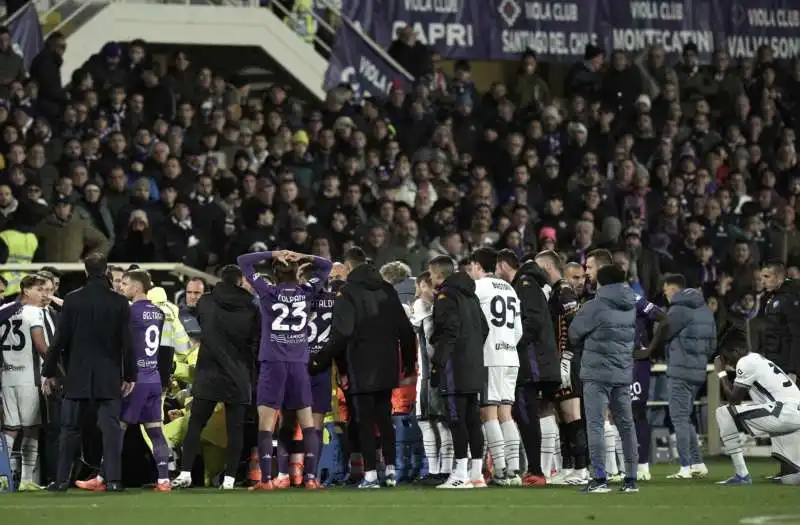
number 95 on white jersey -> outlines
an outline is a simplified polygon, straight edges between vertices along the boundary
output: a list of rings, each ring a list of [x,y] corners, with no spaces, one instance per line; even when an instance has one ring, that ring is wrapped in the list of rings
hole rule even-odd
[[[516,345],[522,336],[521,308],[519,298],[511,285],[497,277],[486,277],[475,281],[476,287],[476,294],[489,327],[489,334],[484,344],[484,366],[502,366],[519,367],[519,362]]]
[[[3,365],[2,372],[2,385],[7,386],[23,386],[36,385],[40,371],[40,358],[34,349],[31,334],[31,330],[36,327],[43,328],[45,321],[42,309],[32,305],[25,305],[19,312],[0,326],[0,350],[2,350]]]

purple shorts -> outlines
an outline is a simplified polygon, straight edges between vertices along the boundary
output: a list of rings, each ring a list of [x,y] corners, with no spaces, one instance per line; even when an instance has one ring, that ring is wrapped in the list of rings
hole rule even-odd
[[[646,404],[649,399],[649,395],[651,362],[648,360],[639,360],[634,361],[633,382],[631,385],[631,399],[633,404]]]
[[[312,406],[312,413],[324,414],[331,411],[332,403],[332,379],[330,370],[311,377]]]
[[[275,409],[298,410],[312,405],[311,383],[307,364],[300,362],[261,361],[257,389],[257,405],[269,407]]]
[[[127,397],[123,398],[120,420],[128,424],[139,424],[157,422],[161,422],[163,418],[163,409],[161,383],[143,383],[137,382],[133,390]]]

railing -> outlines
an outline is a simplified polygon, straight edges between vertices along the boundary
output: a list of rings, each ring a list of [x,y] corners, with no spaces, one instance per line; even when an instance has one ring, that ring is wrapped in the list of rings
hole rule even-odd
[[[138,263],[126,262],[124,263],[109,263],[114,265],[126,268],[134,264],[145,270],[155,272],[168,272],[186,278],[198,277],[211,284],[216,284],[220,280],[215,276],[180,263]],[[82,263],[30,263],[28,264],[10,264],[0,265],[0,272],[35,272],[46,266],[52,267],[64,273],[82,272],[86,269]]]

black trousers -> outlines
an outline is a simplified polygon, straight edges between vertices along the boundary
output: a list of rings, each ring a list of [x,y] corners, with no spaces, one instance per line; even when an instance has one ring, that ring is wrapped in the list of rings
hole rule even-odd
[[[201,443],[201,434],[213,413],[218,401],[194,398],[191,409],[191,413],[184,442],[181,470],[191,471],[195,460],[200,451]],[[242,404],[229,404],[225,403],[225,417],[228,442],[227,451],[227,460],[225,475],[235,478],[239,467],[243,442],[243,429],[247,406]]]
[[[97,425],[100,429],[102,434],[104,466],[107,482],[121,482],[121,467],[122,437],[119,417],[121,412],[121,399],[92,400],[88,399],[72,399],[64,398],[61,404],[61,431],[59,445],[57,484],[66,484],[70,482],[73,463],[81,447],[82,428],[85,414],[92,404],[97,407]]]
[[[455,460],[468,458],[467,449],[468,445],[473,459],[483,458],[483,451],[484,441],[480,416],[480,404],[478,400],[478,393],[472,394],[450,394],[445,396],[447,407],[448,421],[453,439]]]
[[[394,428],[392,422],[391,390],[373,393],[352,394],[351,398],[354,411],[350,416],[355,418],[359,444],[363,458],[365,471],[376,470],[377,460],[377,448],[378,444],[375,433],[376,427],[380,433],[383,456],[386,465],[395,465],[396,456]]]
[[[528,383],[516,386],[515,401],[512,410],[512,414],[520,431],[527,458],[528,472],[534,475],[543,476],[541,464],[541,447],[542,437],[539,416],[539,386],[534,383]]]
[[[61,411],[62,399],[60,394],[52,396],[46,396],[42,398],[47,414],[46,420],[42,427],[42,438],[40,446],[41,455],[42,477],[43,482],[49,483],[57,479],[58,468],[59,446],[61,427]]]

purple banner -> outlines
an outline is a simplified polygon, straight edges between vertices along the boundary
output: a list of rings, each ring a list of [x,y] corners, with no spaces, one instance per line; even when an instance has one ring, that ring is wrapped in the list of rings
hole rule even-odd
[[[419,40],[435,49],[448,59],[515,60],[529,48],[543,59],[551,61],[572,61],[582,58],[586,43],[602,46],[608,53],[615,48],[636,53],[653,44],[662,44],[670,55],[676,57],[688,42],[696,43],[702,59],[708,59],[714,50],[725,49],[735,58],[753,56],[761,45],[769,45],[777,58],[789,58],[800,53],[800,6],[796,0],[684,0],[666,1],[596,0],[592,2],[558,2],[515,0],[342,0],[342,14],[358,24],[381,48],[388,48],[399,29],[409,24],[416,30]]]
[[[34,3],[28,3],[15,13],[14,19],[7,25],[12,39],[14,51],[20,55],[23,59],[27,70],[35,57],[43,49],[43,38],[38,16]]]
[[[384,98],[390,91],[393,85],[398,84],[408,91],[414,79],[391,59],[388,54],[363,35],[361,31],[347,20],[343,19],[337,32],[336,39],[325,77],[323,89],[328,90],[343,82],[350,84],[354,89],[358,98],[367,93],[378,98]]]

